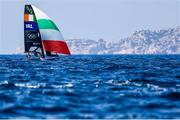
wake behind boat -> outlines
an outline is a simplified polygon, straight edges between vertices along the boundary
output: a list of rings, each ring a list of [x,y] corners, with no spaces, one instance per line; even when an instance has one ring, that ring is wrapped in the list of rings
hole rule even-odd
[[[27,58],[30,59],[35,59],[39,58],[43,60],[46,59],[58,59],[58,54],[70,55],[70,51],[59,29],[56,25],[52,20],[51,18],[50,18],[44,13],[36,7],[32,5],[25,5],[24,18],[24,39],[25,49],[25,53],[27,53]]]

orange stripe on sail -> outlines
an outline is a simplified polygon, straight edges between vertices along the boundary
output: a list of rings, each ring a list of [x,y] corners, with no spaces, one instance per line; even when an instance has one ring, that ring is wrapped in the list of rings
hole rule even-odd
[[[25,22],[29,21],[29,14],[24,14],[24,21],[27,21]]]

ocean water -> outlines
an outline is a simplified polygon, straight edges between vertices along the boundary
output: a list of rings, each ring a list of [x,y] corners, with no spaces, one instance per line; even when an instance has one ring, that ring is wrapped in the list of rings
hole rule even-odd
[[[85,56],[77,55],[61,57],[59,60],[50,60],[42,61],[38,60],[26,61],[25,56],[5,55],[0,55],[0,118],[78,118],[80,119],[85,118],[87,119],[92,118],[106,118],[110,119],[115,118],[180,118],[180,55],[103,55]]]

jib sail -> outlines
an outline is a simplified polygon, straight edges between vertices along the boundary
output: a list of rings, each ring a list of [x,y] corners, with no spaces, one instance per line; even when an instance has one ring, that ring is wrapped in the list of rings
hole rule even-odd
[[[45,51],[47,56],[52,54],[53,53],[65,54],[69,55],[70,53],[69,49],[60,31],[54,22],[44,13],[36,7],[32,5],[32,7],[35,13],[37,20],[38,25],[40,32],[43,45]]]
[[[44,57],[44,52],[42,43],[41,38],[40,32],[39,29],[36,18],[35,14],[31,5],[25,5],[24,18],[24,37],[25,49],[25,53],[37,55],[43,57]]]

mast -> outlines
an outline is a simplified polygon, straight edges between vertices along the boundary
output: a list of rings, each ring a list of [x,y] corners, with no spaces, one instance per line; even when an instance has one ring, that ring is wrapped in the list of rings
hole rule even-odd
[[[39,29],[36,18],[34,11],[31,5],[25,5],[24,16],[24,39],[25,53],[28,53],[28,55],[32,54],[39,57],[44,57],[42,58],[46,57],[44,55],[43,45],[42,44],[41,37]]]

